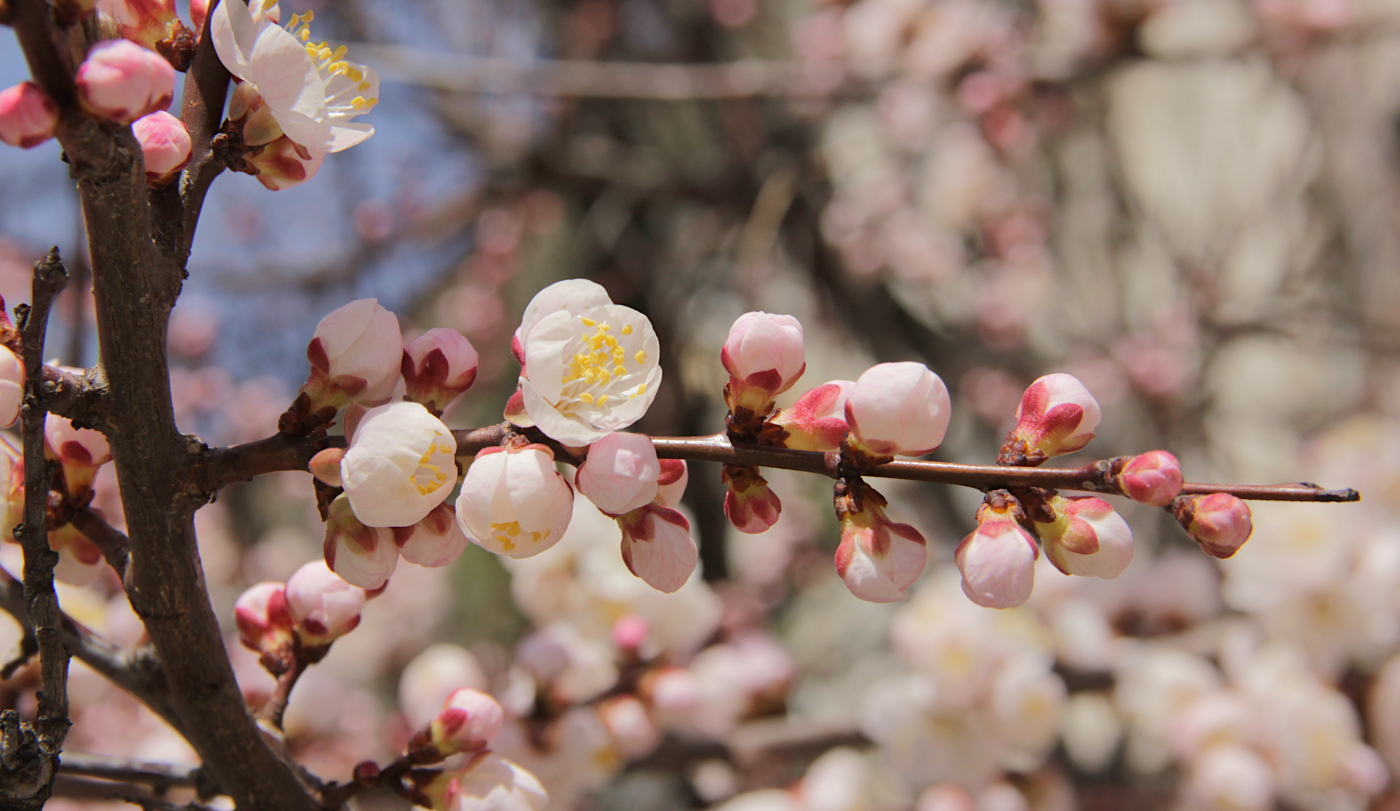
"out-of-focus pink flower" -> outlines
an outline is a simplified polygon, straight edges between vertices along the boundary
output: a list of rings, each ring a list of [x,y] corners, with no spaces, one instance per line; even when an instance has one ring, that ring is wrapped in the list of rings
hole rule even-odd
[[[90,490],[99,467],[112,459],[110,447],[104,435],[96,430],[75,428],[69,420],[54,414],[47,414],[45,425],[45,435],[48,452],[62,464],[69,495],[79,496]]]
[[[973,798],[966,789],[952,783],[941,783],[929,787],[919,795],[915,807],[915,811],[976,811]]]
[[[530,557],[552,547],[562,536],[572,516],[573,491],[555,467],[552,451],[542,445],[531,445],[517,449],[489,448],[480,452],[467,470],[456,505],[457,519],[466,535],[479,545],[496,554],[514,558]]]
[[[240,642],[248,649],[260,654],[265,667],[275,674],[283,673],[292,664],[293,626],[283,582],[263,582],[248,588],[235,602],[234,617],[239,633]]]
[[[1248,539],[1253,530],[1251,510],[1245,502],[1234,496],[1223,492],[1207,495],[1181,496],[1173,501],[1170,510],[1191,537],[1209,554],[1217,558],[1225,559],[1233,556]]]
[[[879,363],[861,375],[847,396],[845,415],[853,443],[873,456],[918,456],[931,452],[942,443],[950,419],[951,405],[948,390],[940,378],[920,362]]]
[[[439,643],[429,647],[412,660],[404,669],[399,681],[398,698],[400,708],[412,728],[426,726],[435,716],[455,689],[466,687],[484,691],[488,688],[489,680],[477,658],[467,649],[453,643]]]
[[[148,184],[159,186],[170,182],[187,163],[191,153],[191,139],[181,120],[162,110],[142,117],[132,124],[133,133],[142,147]]]
[[[614,432],[593,443],[589,448],[587,458],[577,471],[576,482],[579,491],[607,515],[615,517],[637,510],[650,503],[657,497],[661,465],[650,439],[642,434]]]
[[[806,369],[802,326],[793,316],[749,311],[734,322],[721,352],[721,361],[731,377],[726,389],[726,401],[732,412],[744,407],[760,417],[768,414],[772,409],[774,397],[790,388]]]
[[[661,592],[670,594],[680,589],[687,581],[694,570],[698,560],[698,549],[691,535],[688,521],[678,511],[654,504],[648,504],[619,518],[618,523],[622,530],[622,558],[630,571],[649,585]]]
[[[402,559],[417,565],[432,568],[444,566],[456,560],[470,542],[457,522],[454,506],[441,504],[433,508],[419,523],[409,527],[394,528],[394,535]]]
[[[1153,506],[1167,506],[1180,494],[1183,483],[1183,478],[1179,462],[1175,456],[1163,450],[1155,450],[1131,458],[1115,478],[1115,483],[1123,494],[1135,501]]]
[[[658,480],[658,492],[657,497],[663,505],[673,507],[679,505],[684,494],[688,481],[688,466],[684,460],[676,459],[663,459],[659,461],[660,467],[660,474]]]
[[[107,15],[120,26],[123,37],[151,50],[167,54],[183,68],[197,43],[194,34],[185,27],[176,14],[174,0],[97,0],[97,10]]]
[[[342,494],[333,501],[328,509],[323,554],[329,568],[348,583],[369,591],[377,590],[386,583],[396,567],[399,557],[391,529],[366,526],[357,519],[347,497]]]
[[[1094,437],[1093,431],[1101,420],[1101,410],[1096,400],[1078,379],[1068,374],[1056,373],[1039,378],[1026,390],[1016,412],[1017,422],[1004,443],[998,461],[1002,464],[1036,465],[1052,457],[1080,450]]]
[[[754,466],[725,465],[723,475],[727,488],[724,504],[725,515],[734,527],[742,532],[753,534],[765,532],[777,522],[781,513],[781,501]]]
[[[456,442],[450,430],[423,406],[415,402],[398,402],[370,409],[358,422],[341,463],[340,476],[345,492],[356,515],[367,527],[409,527],[417,523],[449,496],[456,478]]]
[[[203,31],[208,15],[209,0],[191,0],[190,5],[190,10],[191,16],[194,26],[194,30],[197,35]]]
[[[76,82],[83,105],[93,115],[127,125],[146,115],[169,106],[173,96],[175,70],[163,57],[128,40],[106,40],[93,46],[77,72]]]
[[[433,328],[404,346],[402,372],[408,398],[439,414],[457,397],[470,388],[476,378],[478,363],[478,354],[467,338],[455,330],[444,328]]]
[[[1036,522],[1036,529],[1044,544],[1047,557],[1060,571],[1071,575],[1092,576],[1110,579],[1115,578],[1124,571],[1132,559],[1133,541],[1131,530],[1125,520],[1104,500],[1092,497],[1066,498],[1054,495],[1047,504],[1055,512],[1055,521],[1051,523]]]
[[[35,83],[27,81],[0,91],[0,140],[9,145],[29,149],[53,137],[58,122],[58,108],[51,98]]]
[[[48,532],[47,536],[50,548],[59,554],[59,559],[54,569],[54,577],[61,582],[76,586],[84,586],[93,582],[101,573],[105,565],[101,551],[85,536],[70,524]]]
[[[283,135],[251,152],[245,157],[247,167],[265,188],[274,191],[294,187],[312,178],[318,171],[324,161],[325,153],[311,151]]]
[[[1275,807],[1274,797],[1276,782],[1272,769],[1262,757],[1251,749],[1240,744],[1228,743],[1207,749],[1194,760],[1190,774],[1186,782],[1186,793],[1208,808],[1227,808],[1242,811],[1266,811]]]
[[[472,763],[462,770],[442,772],[422,789],[436,811],[542,811],[548,801],[548,795],[536,777],[518,765],[493,754]]]
[[[622,755],[630,760],[643,758],[655,750],[662,740],[662,731],[651,718],[645,706],[634,695],[623,695],[605,701],[599,708],[599,716],[615,740]]]
[[[922,575],[927,559],[927,545],[922,535],[910,525],[890,521],[875,497],[865,497],[861,511],[850,510],[838,499],[838,512],[841,522],[841,540],[835,555],[835,565],[837,573],[854,596],[865,601],[883,603],[899,601],[908,598],[908,589]]]
[[[492,739],[501,732],[505,719],[504,711],[498,702],[490,696],[474,689],[463,687],[452,692],[439,713],[429,724],[414,735],[409,744],[409,750],[419,763],[432,763],[460,752],[478,752],[484,750]]]
[[[327,647],[338,638],[353,630],[359,625],[366,597],[364,589],[349,584],[335,573],[322,561],[314,561],[299,568],[287,581],[285,591],[288,613],[304,646],[309,649]]]
[[[25,371],[22,361],[8,348],[0,347],[0,426],[8,426],[18,418],[20,408],[22,404],[25,379]]]
[[[773,421],[789,433],[784,443],[790,449],[828,451],[837,449],[849,431],[845,418],[846,402],[855,385],[853,381],[836,380],[824,384],[806,392],[790,407],[783,410]]]
[[[647,316],[629,308],[613,304],[602,287],[592,282],[576,279],[555,283],[540,291],[528,305],[511,347],[523,366],[519,382],[522,405],[530,420],[551,438],[569,445],[587,445],[640,419],[654,399],[663,375],[659,365],[659,342]]]
[[[1039,555],[1039,550],[1033,538],[1018,523],[1011,510],[984,504],[978,512],[978,529],[963,539],[955,551],[955,561],[963,577],[963,590],[972,601],[984,607],[1005,608],[1020,606],[1029,598],[1033,588],[1035,562]]]
[[[23,473],[23,454],[12,448],[5,441],[0,441],[0,540],[11,540],[13,530],[22,520],[24,506]]]
[[[311,412],[327,406],[341,407],[353,401],[369,406],[381,405],[390,398],[401,376],[402,341],[397,318],[374,299],[360,299],[346,304],[326,315],[319,323],[307,350],[312,373],[302,389],[312,400]]]

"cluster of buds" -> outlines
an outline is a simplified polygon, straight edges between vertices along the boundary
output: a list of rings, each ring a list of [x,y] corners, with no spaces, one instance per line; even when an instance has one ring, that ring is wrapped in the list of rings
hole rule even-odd
[[[368,593],[364,590],[348,584],[319,560],[302,566],[285,582],[262,582],[246,590],[235,603],[235,619],[241,644],[259,654],[261,663],[271,674],[279,676],[299,666],[318,661],[326,655],[334,641],[358,626]]]

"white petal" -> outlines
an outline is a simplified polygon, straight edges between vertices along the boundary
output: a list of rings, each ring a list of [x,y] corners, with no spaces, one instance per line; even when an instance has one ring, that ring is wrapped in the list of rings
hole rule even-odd
[[[528,305],[522,318],[521,331],[522,338],[527,337],[534,325],[547,314],[562,310],[568,310],[575,313],[595,307],[612,304],[605,289],[596,283],[579,278],[553,283],[537,293]]]
[[[225,0],[214,9],[209,18],[212,39],[217,53],[227,69],[235,76],[244,80],[248,80],[249,54],[257,37],[257,27],[242,0]]]
[[[331,124],[331,137],[325,151],[332,153],[338,152],[360,143],[372,136],[375,131],[373,125],[350,123]]]

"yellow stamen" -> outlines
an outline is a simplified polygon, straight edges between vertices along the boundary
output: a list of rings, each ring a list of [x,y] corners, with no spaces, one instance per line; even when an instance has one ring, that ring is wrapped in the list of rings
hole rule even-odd
[[[365,109],[366,104],[366,100],[362,97],[357,96],[352,100],[351,105],[357,111]]]
[[[620,332],[623,336],[632,334],[633,328],[631,324],[626,324],[628,325],[624,325]]]
[[[606,403],[610,396],[605,394],[601,395],[597,398],[597,405],[602,407]]]
[[[342,60],[348,49],[347,45],[341,45],[333,51],[331,58],[338,60]]]
[[[588,393],[580,393],[577,398],[582,401],[591,405],[594,404],[594,399],[592,395]]]
[[[644,364],[645,362],[646,354],[644,350],[638,350],[635,355],[635,359],[638,364]]]
[[[627,372],[626,368],[619,365],[614,367],[612,374],[617,377],[625,376]]]
[[[596,320],[584,317],[580,320],[585,326],[592,327],[596,325]]]
[[[298,38],[305,42],[305,41],[309,40],[309,31],[303,28],[298,34]]]
[[[314,19],[314,11],[308,10],[301,18],[302,22],[307,23],[311,23]]]
[[[371,87],[371,83],[367,82],[361,82],[357,88],[357,90],[361,92],[368,91]]]

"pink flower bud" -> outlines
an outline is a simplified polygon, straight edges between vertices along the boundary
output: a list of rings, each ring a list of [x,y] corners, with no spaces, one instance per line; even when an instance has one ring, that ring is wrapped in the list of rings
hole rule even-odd
[[[60,581],[75,586],[84,586],[93,582],[101,573],[104,567],[104,560],[100,550],[85,536],[70,524],[48,532],[49,547],[60,555],[54,570],[54,577]]]
[[[412,660],[404,669],[399,681],[398,698],[400,708],[412,728],[426,726],[436,715],[453,691],[463,686],[485,691],[490,681],[477,658],[467,649],[453,643],[439,643],[429,647]]]
[[[345,448],[327,448],[320,451],[313,456],[308,465],[308,470],[322,483],[335,487],[342,487],[341,466],[346,450]]]
[[[1051,457],[1080,450],[1094,437],[1093,431],[1102,418],[1099,404],[1078,379],[1068,374],[1057,373],[1038,378],[1025,392],[1016,412],[1018,422],[1004,443],[998,460],[999,464],[1037,465]]]
[[[1037,530],[1044,544],[1047,557],[1060,571],[1070,575],[1093,576],[1109,579],[1115,578],[1125,570],[1133,556],[1133,539],[1129,525],[1105,501],[1092,497],[1065,498],[1055,495],[1047,503],[1056,515],[1053,523],[1036,523]]]
[[[157,54],[125,39],[100,42],[91,49],[77,72],[76,81],[82,104],[93,115],[127,125],[146,115],[169,106],[173,96],[175,72],[169,62]]]
[[[920,362],[880,363],[863,373],[847,395],[845,417],[851,431],[852,443],[873,456],[918,456],[931,452],[941,444],[950,419],[951,405],[948,391],[942,380]]]
[[[622,557],[629,571],[657,590],[669,594],[679,590],[687,581],[695,569],[698,559],[698,549],[691,535],[688,521],[678,511],[654,504],[648,504],[619,518],[618,523],[622,531]]]
[[[197,41],[193,33],[187,30],[176,14],[174,0],[98,0],[97,9],[111,18],[120,27],[123,38],[165,55],[182,69],[187,66]]]
[[[1235,496],[1224,493],[1178,497],[1169,508],[1178,521],[1207,554],[1223,559],[1232,557],[1248,539],[1253,530],[1251,510],[1245,502]]]
[[[470,688],[459,688],[449,696],[443,708],[427,726],[414,735],[408,748],[418,763],[436,762],[459,752],[477,752],[485,749],[491,740],[502,730],[505,718],[503,710],[497,701],[490,696]]]
[[[331,570],[323,561],[315,561],[301,567],[286,581],[285,592],[289,615],[304,646],[310,648],[329,646],[333,641],[356,628],[360,622],[362,609],[366,598],[364,590],[348,583]]]
[[[265,667],[275,673],[284,672],[292,663],[293,624],[288,607],[284,584],[276,582],[262,582],[248,589],[235,601],[234,616],[241,643],[248,649],[260,654]]]
[[[192,21],[194,25],[194,30],[197,34],[203,31],[208,16],[209,0],[191,0],[190,5],[190,10]]]
[[[688,468],[685,460],[675,459],[661,459],[660,464],[660,475],[658,479],[658,492],[657,497],[664,506],[674,507],[680,504],[688,482]]]
[[[637,510],[652,502],[657,496],[661,465],[649,438],[642,434],[614,432],[593,443],[589,448],[587,458],[577,472],[576,481],[579,491],[606,514],[615,517]]]
[[[355,429],[341,463],[341,479],[345,493],[358,519],[368,527],[409,527],[417,523],[448,497],[456,481],[455,440],[450,430],[423,406],[414,402],[397,402],[372,408],[361,418]]]
[[[1163,450],[1155,450],[1131,458],[1123,468],[1114,478],[1114,483],[1123,494],[1135,501],[1153,506],[1167,506],[1178,496],[1183,485],[1183,478],[1179,462],[1175,456]]]
[[[836,450],[849,431],[845,418],[845,406],[850,393],[856,384],[852,381],[837,380],[826,383],[804,393],[793,406],[783,410],[773,421],[784,428],[789,434],[783,443],[790,449],[825,451]]]
[[[25,371],[22,361],[8,348],[0,347],[0,426],[8,426],[17,419],[22,404],[25,379]]]
[[[972,601],[984,607],[1008,608],[1023,605],[1032,593],[1035,562],[1040,553],[1034,539],[1017,522],[1008,510],[995,509],[985,503],[978,514],[978,529],[963,539],[955,553],[955,561],[963,577],[963,590]]]
[[[759,416],[767,415],[773,406],[773,398],[791,387],[805,370],[803,331],[799,322],[792,316],[750,311],[736,319],[721,352],[721,360],[731,379],[726,389],[726,401],[732,411],[747,409]]]
[[[470,388],[477,376],[478,354],[466,337],[455,330],[435,327],[407,344],[404,348],[402,371],[408,398],[423,405],[440,414],[457,397]]]
[[[394,533],[401,557],[408,562],[425,567],[436,568],[447,565],[459,557],[469,543],[456,519],[455,510],[450,504],[440,504],[419,522],[411,527],[395,528]]]
[[[927,545],[922,535],[910,525],[890,521],[879,504],[867,498],[861,511],[852,512],[841,511],[841,540],[835,555],[835,566],[837,573],[854,596],[867,602],[885,603],[901,601],[908,597],[908,589],[923,573],[927,558]]]
[[[9,145],[29,149],[53,137],[58,122],[58,108],[51,98],[35,83],[27,81],[0,92],[0,139]]]
[[[551,547],[560,540],[572,516],[573,491],[555,467],[552,451],[542,445],[530,445],[517,449],[489,448],[480,452],[467,470],[456,505],[457,519],[464,533],[476,543],[491,552],[513,558],[531,557]]]
[[[342,407],[353,401],[370,406],[382,404],[390,398],[401,377],[402,345],[397,318],[374,299],[360,299],[349,303],[326,315],[319,323],[307,350],[312,372],[302,391],[311,397],[313,411],[326,406]]]
[[[614,645],[622,651],[636,652],[647,639],[651,631],[650,624],[646,619],[636,614],[627,614],[614,621],[610,629],[610,636]]]
[[[294,187],[312,178],[319,170],[327,153],[305,147],[292,141],[287,136],[283,135],[250,152],[245,159],[247,173],[254,175],[266,189],[276,191]]]
[[[742,532],[753,534],[765,532],[778,521],[781,511],[781,502],[754,466],[725,465],[722,476],[727,486],[724,507],[726,516],[734,527]]]
[[[385,585],[396,567],[399,557],[391,529],[367,527],[356,518],[348,498],[342,494],[331,503],[328,513],[323,551],[325,562],[331,570],[348,583],[370,591],[376,590]]]
[[[161,186],[171,181],[187,163],[191,153],[191,142],[189,134],[180,120],[165,111],[158,111],[139,119],[131,125],[133,133],[142,146],[148,184],[155,186]]]
[[[45,434],[48,453],[62,464],[69,495],[79,496],[91,490],[98,468],[112,459],[110,448],[104,435],[95,430],[75,428],[68,419],[48,413],[45,424]]]

